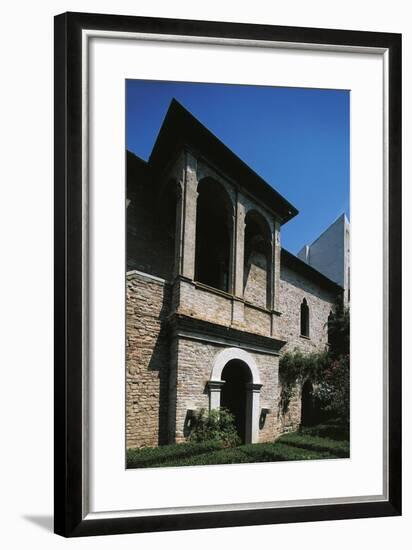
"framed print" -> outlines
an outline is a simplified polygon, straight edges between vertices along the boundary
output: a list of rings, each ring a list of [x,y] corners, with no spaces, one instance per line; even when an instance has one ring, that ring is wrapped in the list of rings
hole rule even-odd
[[[401,511],[401,38],[398,34],[72,13],[55,17],[55,531],[64,537],[400,515]]]

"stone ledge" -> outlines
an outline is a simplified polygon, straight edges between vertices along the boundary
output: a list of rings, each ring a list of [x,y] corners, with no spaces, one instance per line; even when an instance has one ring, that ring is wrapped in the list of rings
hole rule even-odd
[[[164,279],[147,273],[136,270],[131,270],[126,273],[126,276],[127,280],[137,279],[156,283],[162,285],[170,284],[169,281],[168,281]]]
[[[203,291],[220,296],[227,299],[231,301],[236,301],[242,303],[246,306],[251,308],[263,312],[261,313],[273,314],[277,316],[281,316],[282,314],[280,311],[268,309],[257,305],[241,297],[231,293],[220,290],[200,282],[180,276],[177,278],[186,282],[193,285],[196,288]]]
[[[280,351],[287,341],[238,329],[231,326],[227,326],[214,323],[189,316],[177,313],[171,315],[167,321],[170,327],[176,335],[184,335],[191,334],[198,337],[203,337],[207,340],[208,336],[219,338],[228,342],[232,342],[238,345],[257,347],[263,350],[267,350],[278,355]]]

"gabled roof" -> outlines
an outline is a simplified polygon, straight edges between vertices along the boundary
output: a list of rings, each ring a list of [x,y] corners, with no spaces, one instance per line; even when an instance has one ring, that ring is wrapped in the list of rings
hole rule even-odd
[[[341,293],[345,290],[341,286],[324,275],[316,269],[299,258],[287,250],[283,248],[281,250],[281,266],[286,266],[302,275],[313,282],[335,293]]]
[[[156,170],[162,170],[183,145],[203,156],[214,164],[249,193],[259,200],[280,217],[282,224],[291,220],[299,211],[245,163],[177,101],[173,99],[168,110],[149,159],[149,164]]]

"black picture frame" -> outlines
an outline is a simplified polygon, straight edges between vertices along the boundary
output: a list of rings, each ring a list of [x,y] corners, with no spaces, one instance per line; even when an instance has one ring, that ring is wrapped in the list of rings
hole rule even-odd
[[[65,13],[55,17],[54,38],[55,101],[54,105],[55,119],[55,333],[55,416],[54,420],[55,456],[54,528],[56,533],[67,537],[91,535],[239,526],[400,515],[401,511],[401,34],[353,31],[139,17],[82,13]],[[84,478],[82,454],[83,434],[82,356],[83,334],[82,319],[83,297],[83,275],[82,148],[82,33],[84,29],[243,39],[247,39],[332,46],[339,45],[385,49],[388,54],[389,71],[388,128],[389,144],[388,177],[389,182],[388,205],[388,271],[388,356],[389,360],[388,393],[388,501],[304,506],[137,517],[119,517],[111,519],[86,519],[83,512]]]

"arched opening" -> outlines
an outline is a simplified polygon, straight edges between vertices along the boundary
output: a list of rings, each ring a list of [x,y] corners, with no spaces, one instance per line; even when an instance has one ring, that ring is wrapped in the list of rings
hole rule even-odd
[[[315,410],[313,396],[313,386],[310,380],[306,380],[302,388],[301,413],[301,422],[302,426],[312,426],[315,422]]]
[[[251,412],[246,409],[251,406],[251,401],[247,399],[247,385],[252,382],[252,376],[249,367],[242,361],[234,359],[227,363],[222,372],[222,380],[224,383],[221,392],[221,401],[220,406],[226,408],[234,415],[236,428],[242,443],[246,443],[247,422],[250,421]]]
[[[330,311],[327,322],[327,341],[330,345],[332,338],[333,320],[333,313],[334,312]]]
[[[271,234],[270,229],[266,221],[260,214],[255,211],[249,211],[246,216],[245,221],[244,271],[244,282],[243,287],[245,300],[264,308],[270,308],[271,262]]]
[[[244,350],[232,347],[224,349],[216,356],[208,385],[210,410],[218,408],[230,404],[230,393],[234,393],[232,385],[232,392],[230,392],[231,383],[236,374],[240,374],[241,380],[243,381],[242,386],[246,391],[246,401],[244,409],[246,411],[245,426],[245,443],[254,443],[259,442],[260,392],[262,385],[257,364],[253,356]],[[239,368],[235,371],[228,368],[225,373],[226,382],[223,377],[223,371],[232,363]],[[221,399],[223,388],[227,383],[226,396],[223,401]],[[241,420],[239,425],[243,426]],[[242,393],[239,398],[242,400]]]
[[[306,298],[304,298],[301,304],[300,309],[300,333],[302,336],[309,337],[309,308],[307,303]]]
[[[231,292],[231,246],[233,230],[233,218],[231,201],[222,185],[209,178],[205,178],[199,183],[198,188],[196,227],[195,279],[199,282],[226,292]]]

